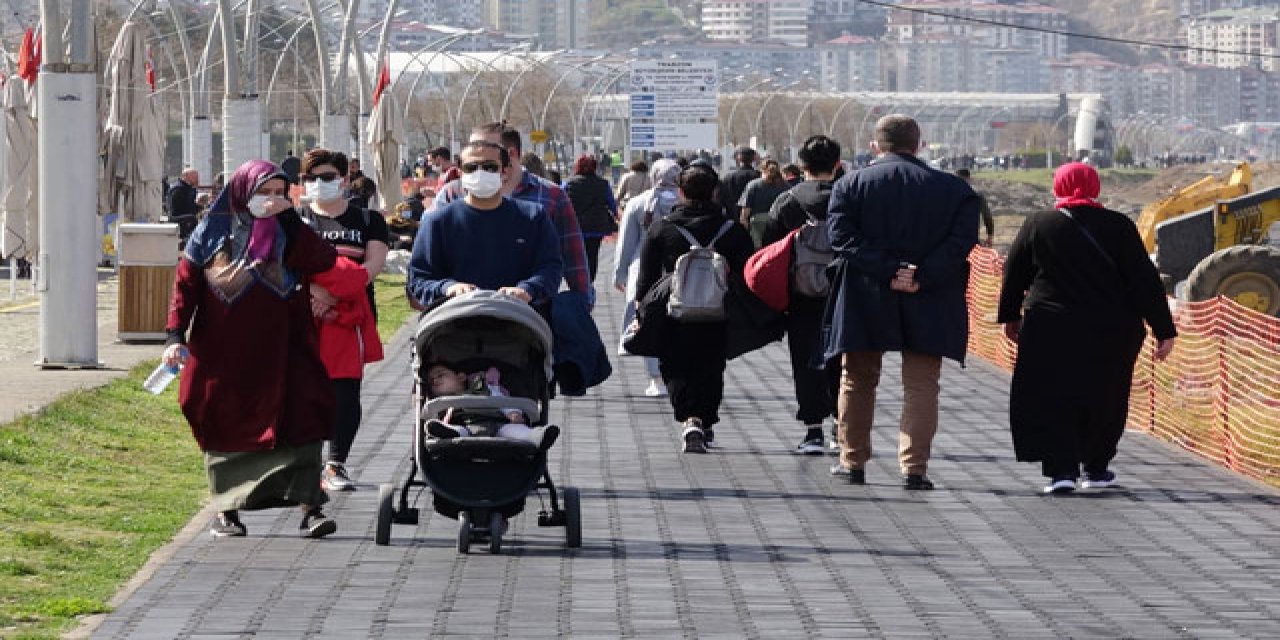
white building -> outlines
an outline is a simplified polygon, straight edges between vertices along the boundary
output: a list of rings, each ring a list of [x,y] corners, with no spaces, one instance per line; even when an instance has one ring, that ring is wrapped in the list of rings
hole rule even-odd
[[[702,7],[702,28],[705,36],[710,40],[720,42],[753,42],[770,41],[801,47],[809,45],[809,20],[814,0],[704,0]]]
[[[1066,11],[1033,3],[1003,4],[988,0],[908,0],[889,10],[887,25],[887,38],[904,45],[919,42],[933,43],[943,39],[963,41],[974,47],[989,49],[1017,49],[1033,51],[1043,58],[1054,59],[1064,57],[1068,51],[1066,35],[1025,30],[1025,27],[1054,30],[1064,30],[1068,28]],[[956,18],[978,19],[984,22],[975,22]],[[907,9],[922,9],[932,13],[924,13]]]
[[[883,43],[877,40],[861,36],[845,35],[821,44],[816,47],[818,63],[820,68],[820,85],[823,90],[837,92],[860,91],[881,91],[885,89]]]
[[[582,48],[588,43],[592,0],[484,0],[484,18],[486,26],[513,34],[529,35],[543,50]]]
[[[1225,9],[1193,17],[1189,22],[1187,30],[1188,43],[1191,47],[1246,52],[1242,54],[1192,50],[1187,51],[1187,61],[1193,65],[1206,65],[1227,68],[1253,67],[1269,71],[1280,71],[1280,60],[1270,56],[1280,55],[1280,5],[1265,8]]]

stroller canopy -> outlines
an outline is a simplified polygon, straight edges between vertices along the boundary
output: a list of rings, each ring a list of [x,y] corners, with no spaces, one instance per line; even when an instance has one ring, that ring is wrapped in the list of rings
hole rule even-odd
[[[415,347],[421,363],[443,362],[454,363],[475,359],[494,360],[518,369],[541,367],[547,377],[551,376],[552,354],[552,332],[546,321],[529,305],[515,298],[492,291],[477,290],[448,300],[419,318],[415,334]]]

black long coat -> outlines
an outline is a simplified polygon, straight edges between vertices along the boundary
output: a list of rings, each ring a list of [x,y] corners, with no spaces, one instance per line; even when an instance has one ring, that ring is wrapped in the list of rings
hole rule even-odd
[[[886,154],[867,167],[847,175],[835,183],[829,207],[828,230],[836,256],[831,269],[832,291],[823,320],[825,356],[830,361],[847,352],[874,351],[906,351],[963,360],[967,349],[968,327],[966,293],[969,271],[967,257],[977,241],[979,198],[961,178],[931,168],[912,155]],[[896,292],[888,287],[902,261],[917,265],[916,280],[922,288],[912,294]]]

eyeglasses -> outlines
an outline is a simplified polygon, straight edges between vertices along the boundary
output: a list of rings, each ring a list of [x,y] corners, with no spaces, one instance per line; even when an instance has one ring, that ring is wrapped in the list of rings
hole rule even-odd
[[[302,182],[312,182],[316,180],[321,180],[326,182],[330,182],[341,178],[341,175],[337,172],[323,172],[325,173],[313,174],[302,174],[300,178]]]
[[[465,174],[473,173],[479,169],[492,173],[497,173],[502,169],[502,165],[498,162],[494,161],[485,161],[483,162],[469,162],[459,165],[460,171]]]

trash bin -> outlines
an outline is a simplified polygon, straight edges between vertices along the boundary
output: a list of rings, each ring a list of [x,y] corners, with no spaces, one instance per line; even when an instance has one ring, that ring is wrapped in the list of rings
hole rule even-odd
[[[118,226],[117,258],[118,270],[118,338],[125,342],[157,342],[166,340],[165,324],[179,257],[179,225],[171,223],[125,223]]]

